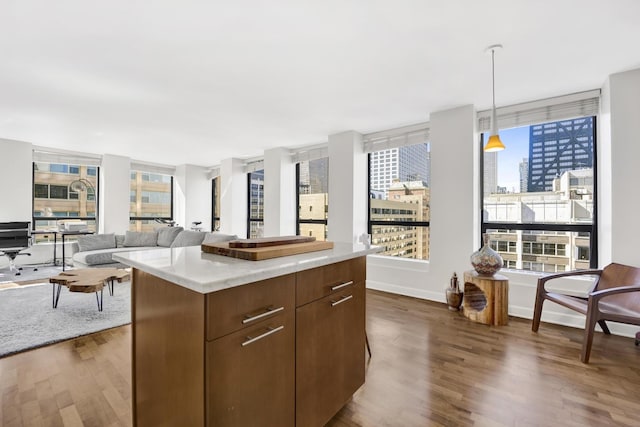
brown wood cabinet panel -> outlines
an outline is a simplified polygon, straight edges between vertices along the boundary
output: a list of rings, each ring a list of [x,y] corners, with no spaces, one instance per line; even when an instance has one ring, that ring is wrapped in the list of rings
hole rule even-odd
[[[134,408],[134,425],[142,427],[151,426],[203,426],[205,413],[203,397],[204,391],[204,296],[133,268],[132,279],[132,323],[133,339],[132,348]]]
[[[365,305],[364,280],[353,286],[296,309],[296,425],[305,427],[322,426],[330,420],[364,382],[365,376]]]
[[[334,291],[332,288],[352,281],[353,283],[364,282],[366,273],[366,256],[353,259],[299,272],[297,274],[296,301],[296,306],[300,306],[328,295],[341,289]]]
[[[293,426],[295,422],[295,352],[295,313],[293,308],[234,333],[206,343],[207,375],[207,419],[209,427],[247,426],[282,427]],[[251,338],[256,341],[247,343]]]
[[[295,274],[291,274],[207,294],[207,340],[211,340],[236,331],[282,312],[294,309],[295,297]],[[255,320],[243,323],[249,316]]]

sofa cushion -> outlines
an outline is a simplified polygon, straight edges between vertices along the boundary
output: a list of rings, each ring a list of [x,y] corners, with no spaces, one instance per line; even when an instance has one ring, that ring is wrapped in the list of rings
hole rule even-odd
[[[124,243],[125,235],[121,234],[117,234],[115,235],[116,247],[118,248],[123,247]]]
[[[100,234],[81,236],[77,236],[78,249],[83,252],[88,251],[103,249],[115,248],[116,246],[115,234],[111,233],[112,234]]]
[[[206,233],[197,231],[183,230],[178,234],[173,242],[170,247],[173,248],[180,247],[193,246],[201,245]]]
[[[203,244],[224,242],[238,239],[238,235],[234,235],[226,234],[218,232],[212,232],[210,233],[206,233],[206,234],[202,243]]]
[[[154,231],[155,232],[144,232],[126,231],[125,237],[123,245],[125,247],[157,246],[158,233]]]
[[[83,252],[78,252],[72,256],[74,263],[78,262],[87,266],[110,264],[117,262],[112,259],[112,254],[119,252],[131,252],[132,248],[120,247],[122,248],[115,248],[98,250]],[[152,247],[138,247],[134,249],[136,250],[158,249],[157,245]]]
[[[158,246],[166,247],[170,247],[173,242],[178,234],[183,231],[183,227],[158,227],[156,230],[158,234],[157,243]]]

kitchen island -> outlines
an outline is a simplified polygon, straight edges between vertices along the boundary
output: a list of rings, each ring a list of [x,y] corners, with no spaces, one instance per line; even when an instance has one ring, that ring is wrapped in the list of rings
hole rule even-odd
[[[365,290],[366,256],[380,249],[336,242],[333,249],[259,261],[248,261],[201,252],[200,246],[114,254],[114,259],[132,267],[132,329],[133,421],[135,426],[322,426],[344,405],[364,382],[365,346]]]

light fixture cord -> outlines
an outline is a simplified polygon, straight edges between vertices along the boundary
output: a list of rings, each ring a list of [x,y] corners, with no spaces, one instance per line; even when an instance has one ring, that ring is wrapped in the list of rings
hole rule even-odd
[[[492,94],[493,108],[495,111],[495,76],[494,57],[495,49],[492,49]]]

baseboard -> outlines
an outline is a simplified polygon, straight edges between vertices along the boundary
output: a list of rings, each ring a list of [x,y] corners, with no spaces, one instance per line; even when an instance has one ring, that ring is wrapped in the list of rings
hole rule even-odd
[[[444,290],[440,293],[438,293],[431,291],[395,285],[387,283],[379,282],[367,279],[366,284],[367,288],[401,295],[413,297],[437,302],[446,303],[446,299]]]

